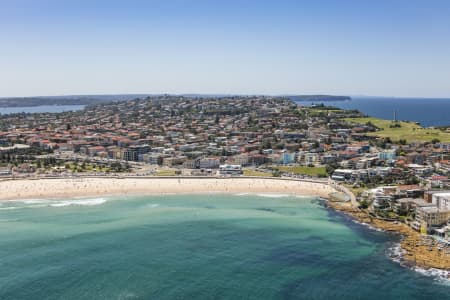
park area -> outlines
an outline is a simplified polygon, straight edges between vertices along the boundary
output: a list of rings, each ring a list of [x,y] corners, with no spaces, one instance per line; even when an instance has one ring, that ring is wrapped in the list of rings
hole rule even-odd
[[[417,141],[420,142],[430,142],[434,141],[445,142],[450,142],[450,132],[446,132],[442,130],[434,128],[424,128],[414,122],[394,121],[381,119],[370,117],[366,117],[362,118],[344,118],[345,121],[355,124],[372,124],[378,128],[378,131],[368,133],[368,135],[377,136],[387,138],[389,137],[391,140],[397,142],[401,140],[404,140],[409,143]]]

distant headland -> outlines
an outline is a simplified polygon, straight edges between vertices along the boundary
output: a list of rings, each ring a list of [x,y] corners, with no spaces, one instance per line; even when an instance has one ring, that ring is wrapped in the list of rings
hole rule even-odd
[[[348,96],[344,96],[324,95],[289,95],[287,97],[294,101],[315,102],[324,102],[343,101],[347,101],[352,100],[352,98]]]
[[[53,96],[12,97],[4,97],[0,98],[0,107],[28,107],[54,105],[62,106],[63,105],[93,105],[116,101],[126,101],[138,98],[149,98],[162,96],[166,94],[112,94],[108,95],[75,95]],[[294,101],[305,101],[314,102],[321,101],[325,102],[332,101],[344,101],[351,100],[351,97],[347,96],[319,95],[284,95],[280,97],[286,97]],[[180,94],[179,96],[189,98],[217,98],[224,97],[237,96],[239,95],[210,94]]]

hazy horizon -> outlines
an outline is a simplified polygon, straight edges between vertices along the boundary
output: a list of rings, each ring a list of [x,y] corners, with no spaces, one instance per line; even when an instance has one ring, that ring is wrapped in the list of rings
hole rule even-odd
[[[137,0],[130,2],[110,0],[86,1],[19,0],[0,2],[0,67],[0,97],[24,97],[40,95],[149,94],[217,94],[262,94],[267,95],[302,94],[358,95],[393,97],[414,97],[441,98],[450,97],[450,17],[450,2],[442,0],[426,1],[415,0],[379,1],[324,0],[312,1],[236,1]]]
[[[441,97],[413,96],[396,96],[374,95],[358,95],[344,94],[314,93],[295,93],[273,94],[268,94],[256,93],[252,94],[238,93],[166,93],[162,92],[158,93],[96,93],[88,94],[90,93],[76,94],[65,94],[43,95],[17,96],[1,96],[0,94],[0,99],[17,98],[19,99],[24,98],[43,98],[47,97],[51,98],[56,97],[83,97],[94,96],[92,97],[101,96],[156,96],[160,95],[181,96],[221,96],[225,97],[230,96],[271,96],[275,97],[292,96],[338,96],[347,96],[353,98],[381,98],[404,99],[436,99],[449,100],[450,96],[446,97],[445,96]]]

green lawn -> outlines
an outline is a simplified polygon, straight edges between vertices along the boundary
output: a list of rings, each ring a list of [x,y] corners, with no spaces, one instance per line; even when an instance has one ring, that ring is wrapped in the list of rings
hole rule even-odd
[[[353,187],[352,185],[348,184],[342,184],[346,187],[356,196],[360,196],[364,191],[368,189],[369,188],[361,187]]]
[[[62,166],[67,168],[65,169],[68,170],[75,172],[77,171],[80,172],[91,172],[95,171],[100,172],[107,172],[112,170],[110,168],[105,166],[95,165],[87,163],[84,164],[84,168],[82,168],[82,163],[77,164],[72,162],[70,162],[65,164]]]
[[[325,167],[318,167],[298,166],[280,166],[275,168],[282,172],[287,172],[296,174],[301,175],[306,175],[316,177],[323,176],[327,176],[326,170]]]
[[[416,141],[423,142],[429,142],[434,139],[438,139],[442,142],[450,142],[450,133],[444,132],[438,129],[432,129],[424,128],[412,122],[398,122],[401,127],[395,128],[389,128],[393,123],[393,121],[375,118],[371,117],[365,118],[348,118],[342,119],[351,123],[360,124],[365,124],[370,121],[374,125],[382,130],[376,132],[368,133],[368,135],[383,137],[390,137],[394,141],[399,141],[400,139],[404,139],[408,142],[412,142]]]
[[[160,170],[157,170],[155,174],[157,176],[174,176],[176,175],[176,171],[171,169],[164,169]]]
[[[252,176],[267,177],[271,177],[273,176],[272,173],[269,173],[255,170],[251,169],[244,169],[243,171],[243,175],[246,176]]]

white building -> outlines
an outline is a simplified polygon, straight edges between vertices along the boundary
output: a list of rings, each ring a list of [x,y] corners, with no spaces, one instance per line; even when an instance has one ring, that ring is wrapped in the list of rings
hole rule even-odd
[[[450,211],[446,210],[440,210],[436,207],[418,207],[416,210],[416,217],[415,221],[412,225],[413,228],[422,232],[429,232],[431,227],[438,227],[444,225],[448,222],[450,215]]]
[[[12,174],[11,170],[7,168],[0,168],[0,176],[8,176]]]
[[[432,203],[436,205],[438,209],[443,210],[450,210],[450,193],[446,192],[447,193],[434,193],[432,196]]]
[[[349,169],[336,169],[333,173],[331,178],[334,180],[339,181],[343,181],[350,180],[353,172],[353,170]]]
[[[220,165],[219,168],[219,174],[222,175],[240,175],[243,173],[241,165],[232,165],[226,164],[224,165]]]
[[[200,168],[203,169],[207,169],[218,168],[220,164],[220,160],[217,158],[204,158],[200,160]]]

